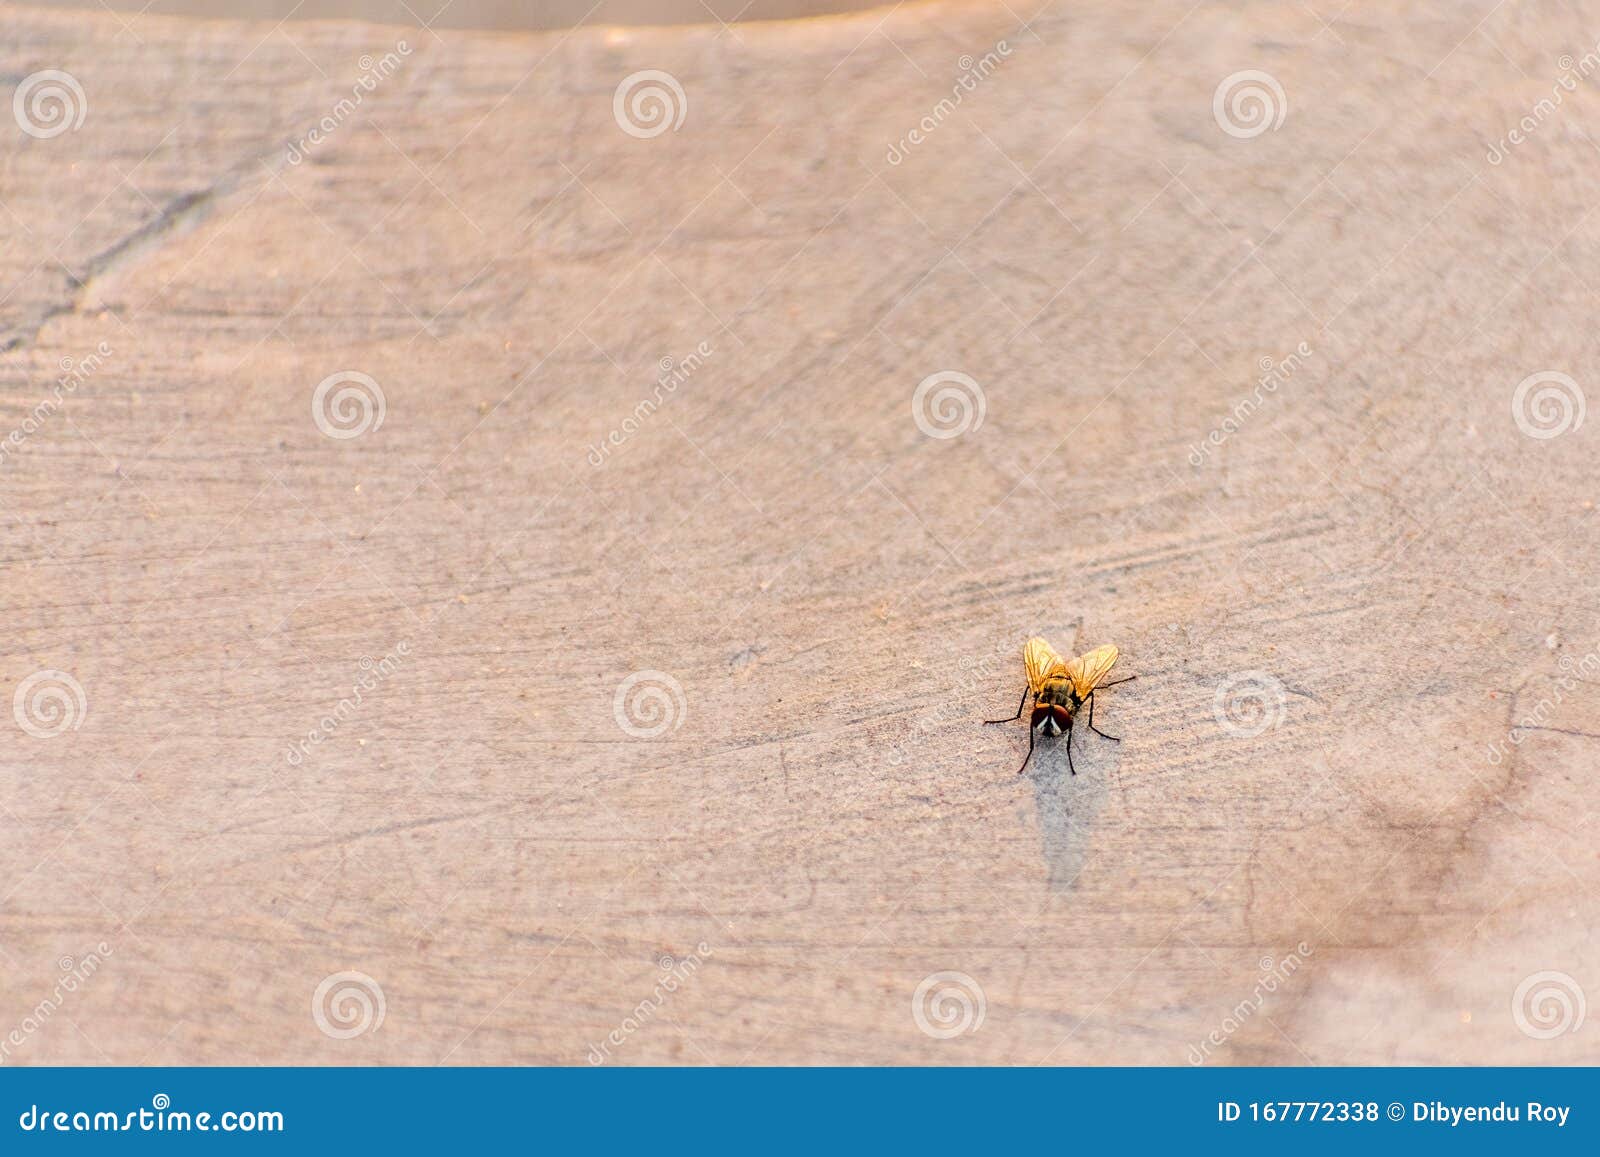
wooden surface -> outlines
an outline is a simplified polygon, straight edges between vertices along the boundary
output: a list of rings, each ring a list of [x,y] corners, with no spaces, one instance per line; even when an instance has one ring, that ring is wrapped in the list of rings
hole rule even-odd
[[[69,72],[88,102],[81,127],[49,138],[8,131],[0,177],[4,427],[29,430],[1,462],[5,695],[45,670],[68,717],[13,711],[3,748],[0,1034],[22,1025],[3,1063],[592,1063],[642,1063],[1144,1063],[1233,1062],[1597,1062],[1600,1033],[1570,1015],[1544,1040],[1550,984],[1600,995],[1594,774],[1600,745],[1597,426],[1533,438],[1512,417],[1518,382],[1549,370],[1595,391],[1599,74],[1535,114],[1596,31],[1567,6],[1462,4],[1423,14],[1030,2],[917,5],[797,23],[515,35],[0,11],[0,73],[11,91],[45,68]],[[1029,634],[1121,646],[1130,683],[1105,693],[1073,759],[1045,743],[1022,779],[1025,725],[979,726],[1014,708]],[[678,129],[638,138],[614,119],[618,83],[646,68],[671,74],[688,102]],[[352,370],[382,390],[383,421],[352,438],[326,436],[311,412],[318,383]],[[924,434],[912,411],[918,383],[949,370],[977,383],[983,421],[948,439]],[[1283,122],[1254,136],[1223,132],[1213,94],[1244,69],[1277,81]],[[925,979],[934,1030],[968,984],[968,1031],[944,1040],[919,1028],[912,998]],[[319,984],[350,971],[373,1005],[312,1014]],[[399,38],[411,52],[352,112],[332,111]],[[94,954],[98,969],[27,1029],[64,974]],[[1255,406],[1259,378],[1304,344],[1312,352]],[[93,369],[40,421],[67,358]],[[335,128],[296,165],[285,151],[326,115]],[[937,109],[987,53],[998,61],[959,103]],[[1486,154],[1525,115],[1536,126],[1495,165]],[[671,391],[655,382],[704,344],[708,352]],[[934,128],[893,164],[887,153],[927,116]]]

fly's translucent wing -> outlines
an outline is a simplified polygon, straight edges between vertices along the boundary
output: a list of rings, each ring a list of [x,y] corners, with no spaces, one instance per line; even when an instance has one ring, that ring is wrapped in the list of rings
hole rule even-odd
[[[1080,699],[1085,698],[1105,677],[1120,656],[1116,645],[1106,644],[1080,655],[1064,665],[1064,672],[1073,683],[1075,691]]]
[[[1033,637],[1024,645],[1023,654],[1030,689],[1036,693],[1042,689],[1044,682],[1048,677],[1065,673],[1066,665],[1060,655],[1042,637]]]

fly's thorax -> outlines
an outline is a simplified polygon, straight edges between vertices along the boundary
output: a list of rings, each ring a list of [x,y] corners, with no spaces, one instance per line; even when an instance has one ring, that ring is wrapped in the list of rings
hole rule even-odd
[[[1066,678],[1052,678],[1044,682],[1037,695],[1037,703],[1042,706],[1063,707],[1070,715],[1082,705],[1071,680]]]

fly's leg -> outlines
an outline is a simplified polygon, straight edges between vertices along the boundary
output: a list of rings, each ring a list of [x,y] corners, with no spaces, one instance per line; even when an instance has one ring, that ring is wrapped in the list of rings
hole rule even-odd
[[[1091,692],[1088,698],[1089,711],[1088,720],[1088,724],[1089,728],[1102,737],[1112,741],[1121,742],[1120,737],[1114,737],[1107,734],[1095,727],[1093,723],[1093,716],[1094,692]]]
[[[1027,754],[1017,774],[1022,775],[1033,753],[1034,748],[1035,734],[1034,730],[1030,725],[1029,732],[1029,745]]]
[[[1073,717],[1069,714],[1067,723],[1065,743],[1068,759],[1070,774],[1075,775],[1075,768],[1073,765],[1071,749]]]
[[[990,724],[1015,721],[1016,719],[1020,718],[1029,692],[1029,688],[1025,686],[1017,712],[1013,717],[1003,719],[984,721],[985,725]]]

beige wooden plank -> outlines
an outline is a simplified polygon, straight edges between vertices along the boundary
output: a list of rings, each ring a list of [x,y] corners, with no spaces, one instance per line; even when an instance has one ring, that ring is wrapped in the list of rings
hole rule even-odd
[[[1512,1010],[1520,982],[1543,971],[1600,992],[1596,928],[1596,429],[1534,438],[1512,416],[1518,383],[1550,370],[1593,392],[1597,165],[1592,78],[1561,89],[1558,55],[1586,50],[1582,21],[1558,7],[1377,16],[1156,5],[921,4],[795,23],[515,34],[0,10],[0,72],[12,92],[54,68],[81,87],[76,131],[9,135],[0,181],[0,428],[6,626],[0,690],[62,691],[70,725],[25,706],[6,720],[0,1021],[6,1063],[585,1063],[613,1031],[606,1062],[1182,1063],[1216,1030],[1215,1063],[1596,1062],[1593,1031],[1529,1034]],[[1045,745],[1023,779],[1024,725],[979,727],[1015,704],[1031,634],[1119,646],[1134,682],[1107,692],[1074,760]],[[343,971],[382,989],[383,1023],[347,1039],[318,1030],[312,995]],[[641,138],[615,119],[618,84],[651,69],[681,86],[681,126]],[[946,1040],[918,1028],[913,994],[940,972],[982,989],[982,1025]],[[1276,129],[1224,131],[1212,98],[1239,71],[1264,71]],[[351,438],[313,394],[344,372],[375,382],[384,406]],[[959,408],[912,408],[919,382],[948,370],[975,381],[984,415],[950,438]],[[615,696],[637,674],[645,713],[621,724]],[[1536,126],[1496,164],[1485,153],[1525,114]],[[97,972],[56,1001],[59,979],[94,956]],[[49,405],[68,358],[84,375]]]

